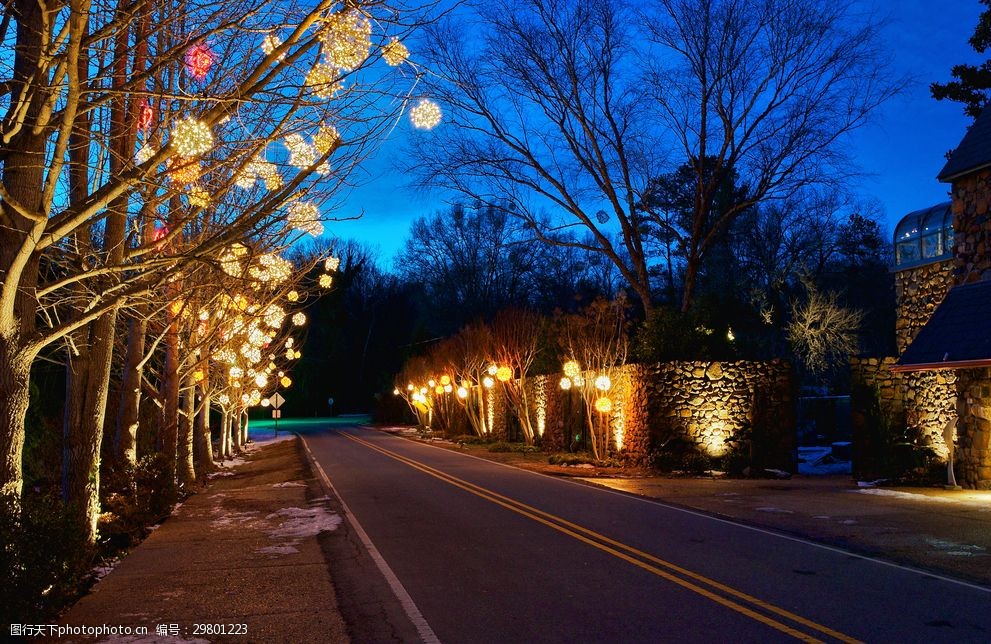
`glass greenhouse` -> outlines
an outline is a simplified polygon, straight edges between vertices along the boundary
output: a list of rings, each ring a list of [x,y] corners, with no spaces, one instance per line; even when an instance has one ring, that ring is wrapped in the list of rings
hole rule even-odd
[[[952,257],[954,233],[952,225],[951,202],[947,202],[912,212],[903,217],[897,225],[894,232],[895,270],[943,260]]]

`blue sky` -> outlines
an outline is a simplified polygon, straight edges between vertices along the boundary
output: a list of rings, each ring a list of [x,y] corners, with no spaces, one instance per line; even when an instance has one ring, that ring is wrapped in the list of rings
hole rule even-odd
[[[948,187],[934,179],[945,161],[944,155],[961,140],[971,119],[964,116],[960,104],[931,100],[928,83],[948,80],[951,66],[963,62],[977,63],[983,59],[967,43],[983,6],[976,0],[899,0],[896,10],[881,0],[865,0],[865,4],[893,12],[885,33],[895,71],[912,79],[907,91],[881,108],[871,123],[854,134],[851,143],[852,158],[865,174],[856,188],[863,197],[875,199],[883,206],[889,231],[906,212],[947,200]],[[413,219],[443,207],[443,196],[417,193],[405,187],[406,180],[392,167],[392,160],[403,151],[408,124],[403,122],[382,145],[376,157],[363,167],[359,185],[346,199],[339,214],[350,217],[364,211],[362,220],[328,224],[328,232],[342,238],[353,238],[379,250],[381,264],[387,268],[406,237]]]

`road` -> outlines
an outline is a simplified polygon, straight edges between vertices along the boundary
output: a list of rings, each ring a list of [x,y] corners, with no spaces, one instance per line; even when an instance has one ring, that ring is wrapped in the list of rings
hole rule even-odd
[[[792,641],[946,642],[991,641],[991,593],[982,589],[652,501],[511,468],[341,421],[331,427],[297,428],[340,497],[436,637],[443,642],[753,642]]]

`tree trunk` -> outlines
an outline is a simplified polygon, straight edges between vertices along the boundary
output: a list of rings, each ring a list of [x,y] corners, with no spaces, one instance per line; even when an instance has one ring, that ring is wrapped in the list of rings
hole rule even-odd
[[[176,492],[178,434],[179,380],[179,341],[177,327],[178,322],[170,312],[168,316],[168,326],[164,340],[165,350],[165,358],[162,377],[162,405],[160,432],[163,455],[165,459],[165,483],[168,495],[174,499]]]
[[[211,402],[209,394],[204,392],[199,407],[198,413],[196,413],[194,451],[195,469],[201,476],[213,468],[213,457],[210,421],[210,406]]]
[[[221,415],[220,440],[220,456],[221,460],[227,459],[230,455],[230,414],[224,409]]]
[[[179,421],[179,428],[177,452],[177,469],[178,479],[181,487],[188,490],[195,482],[196,477],[194,463],[194,423],[196,383],[191,373],[187,377],[182,393],[182,410],[178,417]]]
[[[142,363],[144,356],[148,322],[141,316],[142,311],[138,311],[136,316],[132,316],[128,322],[127,350],[122,377],[121,396],[116,422],[116,429],[114,441],[114,453],[118,463],[132,470],[137,466],[137,434],[139,426],[139,412],[141,397],[141,382],[143,375]]]
[[[241,451],[242,446],[241,413],[239,409],[232,416],[231,430],[232,442],[231,448],[232,455]]]
[[[700,265],[700,260],[698,256],[694,254],[690,254],[687,259],[686,266],[683,290],[683,296],[681,310],[684,313],[689,311],[693,303],[698,270]]]
[[[29,404],[30,384],[30,371],[34,356],[23,351],[16,338],[0,333],[0,399],[3,403],[0,407],[0,492],[4,496],[9,495],[19,501],[22,493],[23,483],[22,460],[25,435],[25,415]]]

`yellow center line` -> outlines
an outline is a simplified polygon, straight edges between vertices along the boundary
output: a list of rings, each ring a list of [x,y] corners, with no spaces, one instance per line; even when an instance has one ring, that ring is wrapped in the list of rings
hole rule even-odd
[[[850,644],[860,644],[858,640],[726,585],[627,545],[594,531],[529,505],[464,480],[347,433],[340,433],[345,437],[423,472],[554,529],[705,597],[735,611],[805,642],[819,642],[820,640],[700,586],[674,575],[658,566],[711,587],[723,593],[835,639]]]

